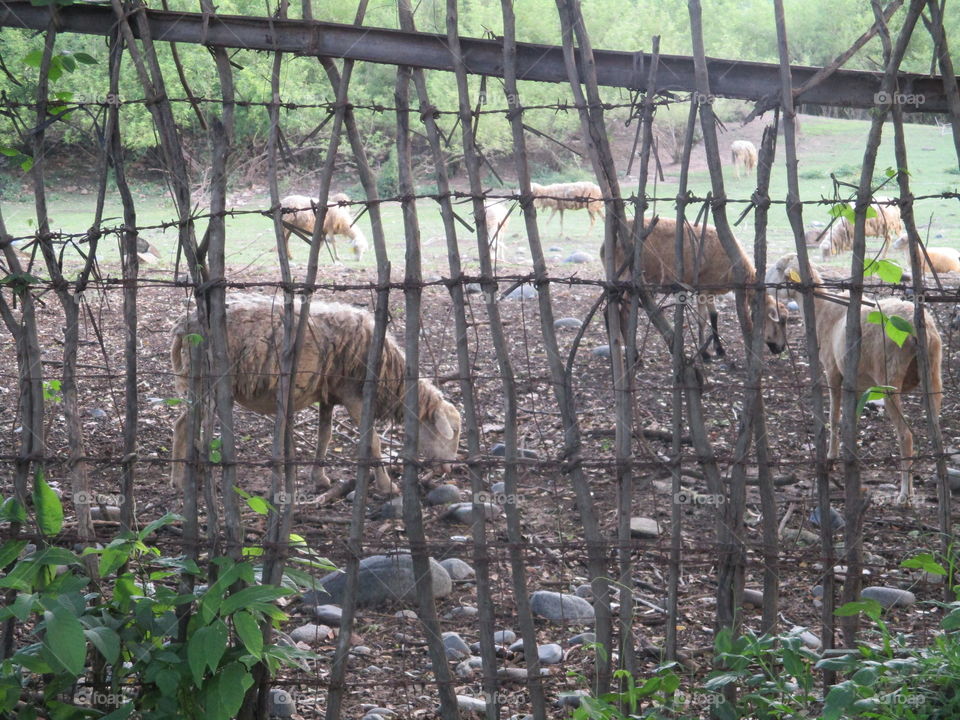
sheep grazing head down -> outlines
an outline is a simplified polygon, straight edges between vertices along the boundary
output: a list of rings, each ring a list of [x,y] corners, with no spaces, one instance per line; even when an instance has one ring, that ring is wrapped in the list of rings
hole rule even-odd
[[[787,345],[787,330],[786,325],[788,317],[788,311],[785,305],[777,300],[769,294],[766,294],[766,310],[767,314],[764,324],[764,341],[771,353],[778,355],[782,353]]]
[[[448,473],[452,470],[451,459],[456,458],[461,428],[461,415],[453,404],[441,398],[437,398],[438,402],[433,403],[425,410],[421,407],[420,425],[418,443],[418,456],[428,463],[435,461],[446,461],[437,469],[443,473]],[[425,394],[421,389],[421,399]]]

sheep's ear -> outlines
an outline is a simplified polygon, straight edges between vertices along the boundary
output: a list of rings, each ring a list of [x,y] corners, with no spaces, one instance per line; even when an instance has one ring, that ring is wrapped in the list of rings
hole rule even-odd
[[[775,323],[780,323],[780,314],[777,308],[769,310],[768,316],[771,321]]]
[[[438,435],[444,439],[449,440],[453,438],[454,432],[445,414],[440,410],[438,410],[434,418],[435,429]]]

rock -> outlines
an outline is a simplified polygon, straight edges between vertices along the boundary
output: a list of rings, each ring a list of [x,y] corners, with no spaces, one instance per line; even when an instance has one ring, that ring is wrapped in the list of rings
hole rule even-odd
[[[960,492],[960,469],[952,468],[947,468],[949,487],[952,492]]]
[[[402,609],[393,614],[399,619],[405,620],[414,621],[418,620],[418,616],[416,612],[412,610],[408,609]]]
[[[543,644],[538,646],[538,657],[541,664],[546,665],[559,664],[563,659],[563,652],[560,645],[553,643]]]
[[[100,420],[104,420],[108,418],[107,412],[100,408],[94,408],[87,409],[87,415],[95,419]]]
[[[469,283],[465,285],[464,291],[466,295],[478,294],[482,294],[482,286],[478,283]]]
[[[576,635],[570,638],[567,642],[570,646],[595,643],[596,641],[596,635],[592,632],[584,632]]]
[[[415,602],[415,579],[412,558],[407,552],[394,555],[374,555],[360,560],[357,594],[357,605],[361,607],[379,605],[394,602],[409,604]],[[346,583],[346,573],[332,572],[318,580],[322,588],[304,594],[304,602],[314,604],[325,601],[335,604],[341,604]],[[444,597],[452,591],[451,577],[441,565],[431,558],[430,563],[433,593],[436,598]]]
[[[800,308],[799,304],[794,300],[788,300],[787,307],[788,311],[793,312],[799,312]]]
[[[501,495],[505,494],[505,482],[501,481],[496,483],[491,486],[491,492],[495,495]]]
[[[763,592],[759,590],[744,588],[742,601],[745,606],[750,606],[756,608],[761,608],[763,604]]]
[[[582,321],[576,318],[569,317],[559,319],[554,322],[554,327],[556,330],[565,329],[579,330],[582,326]]]
[[[503,680],[517,682],[526,682],[528,678],[528,672],[526,668],[512,667],[500,667],[497,671],[497,678]]]
[[[559,246],[552,246],[548,248],[548,252],[563,252],[564,248],[563,248]]]
[[[443,616],[446,619],[473,618],[478,616],[479,612],[478,608],[471,606],[466,606],[462,605],[454,608]]]
[[[442,635],[444,647],[446,652],[447,658],[451,660],[462,660],[471,656],[471,652],[469,647],[457,632],[444,632]]]
[[[538,454],[536,450],[525,448],[517,448],[518,457],[529,459],[538,459]],[[491,455],[504,458],[506,449],[504,443],[497,443],[491,447]]]
[[[367,646],[363,645],[356,645],[350,649],[350,653],[356,656],[365,657],[372,656],[373,652],[371,648]]]
[[[874,586],[863,589],[860,595],[861,599],[872,599],[877,601],[880,605],[886,609],[897,607],[907,607],[913,605],[916,601],[915,595],[909,591],[887,586]]]
[[[591,355],[601,358],[610,358],[611,356],[610,349],[608,345],[604,345],[595,347],[591,351]]]
[[[331,633],[330,627],[323,625],[319,625],[312,623],[308,623],[293,630],[289,633],[291,639],[297,642],[304,642],[310,644],[318,643],[328,639]]]
[[[834,533],[845,527],[845,521],[841,513],[831,507],[829,514],[830,520],[829,527]],[[811,523],[814,527],[820,527],[820,507],[815,507],[812,511],[809,518]]]
[[[340,625],[342,614],[342,609],[335,605],[325,604],[314,607],[314,615],[316,619],[322,623],[330,625]]]
[[[382,504],[379,509],[375,511],[371,517],[373,519],[399,519],[403,517],[403,501],[400,495]]]
[[[642,538],[655,538],[659,536],[661,532],[661,528],[656,520],[650,518],[636,517],[630,518],[630,528],[631,536]]]
[[[296,712],[296,706],[291,693],[282,688],[271,688],[268,703],[268,712],[271,717],[278,718],[283,718],[292,717]]]
[[[440,561],[440,564],[448,573],[453,581],[461,581],[471,579],[475,576],[475,571],[469,564],[458,558],[446,558]]]
[[[787,542],[795,542],[810,545],[818,544],[820,540],[819,534],[813,532],[805,529],[799,529],[785,528],[781,535],[781,539]]]
[[[473,507],[473,503],[468,503],[467,502],[450,505],[440,518],[450,522],[455,522],[463,524],[470,524],[474,522]],[[492,503],[482,503],[480,506],[483,519],[491,520],[500,515],[501,509],[496,505]]]
[[[455,674],[462,679],[470,679],[475,675],[476,669],[471,665],[469,660],[463,660],[455,667]]]
[[[798,633],[798,636],[806,647],[815,650],[821,649],[822,645],[820,638],[810,631],[804,630]]]
[[[515,653],[519,652],[523,652],[523,642],[522,638],[517,638],[509,645],[508,650]]]
[[[574,594],[579,597],[580,597],[589,601],[593,601],[593,592],[591,584],[581,584],[574,589]]]
[[[518,300],[533,299],[537,297],[538,293],[536,289],[531,285],[524,283],[514,289],[505,295],[503,299],[510,300]]]
[[[90,508],[91,519],[96,520],[119,521],[121,512],[120,507],[111,505],[101,506],[95,505]]]
[[[565,263],[573,263],[580,264],[592,262],[594,261],[594,257],[589,253],[581,251],[575,251],[566,258],[564,260]]]
[[[568,708],[575,709],[580,707],[582,698],[589,695],[588,691],[580,690],[577,690],[560,694],[555,702],[555,706],[559,708]]]
[[[449,484],[445,484],[434,488],[427,493],[425,500],[428,505],[444,505],[457,502],[461,500],[461,496],[460,489],[455,485]]]
[[[486,712],[486,703],[484,700],[462,695],[458,695],[456,696],[458,707],[461,711],[469,713],[482,714]]]
[[[493,636],[494,643],[501,645],[508,645],[514,642],[517,638],[516,633],[511,630],[508,629],[504,630],[496,631]]]
[[[592,605],[582,598],[573,595],[550,591],[536,591],[530,597],[530,607],[533,614],[552,621],[570,622],[592,624],[595,620],[595,614]]]

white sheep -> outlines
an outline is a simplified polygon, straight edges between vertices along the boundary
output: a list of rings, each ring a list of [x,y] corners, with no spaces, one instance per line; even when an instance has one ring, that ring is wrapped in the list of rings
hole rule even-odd
[[[731,143],[731,152],[732,160],[737,180],[743,172],[748,175],[753,173],[757,165],[758,159],[758,153],[756,148],[752,142],[745,140],[738,140]]]
[[[484,205],[488,241],[491,257],[499,262],[505,260],[506,254],[505,239],[507,226],[509,217],[506,200],[487,200]]]
[[[550,208],[552,212],[549,220],[553,219],[554,215],[559,211],[561,226],[561,235],[563,231],[563,210],[572,210],[587,209],[590,220],[588,232],[591,231],[597,218],[603,219],[605,212],[605,207],[601,190],[597,184],[587,181],[582,182],[558,183],[547,185],[540,185],[536,183],[531,183],[531,191],[534,197],[534,206],[540,209]]]
[[[926,247],[925,252],[917,248],[918,257],[922,260],[920,264],[925,275],[932,269],[938,274],[950,272],[960,272],[960,250],[948,247]],[[893,246],[893,250],[902,250],[904,254],[908,254],[909,244],[908,236],[904,234],[897,239]]]
[[[338,204],[350,202],[350,198],[345,193],[337,193],[329,197],[326,214],[324,219],[323,234],[330,247],[335,260],[339,260],[333,236],[342,236],[348,239],[355,258],[358,262],[369,245],[360,227],[356,225],[348,207]],[[282,217],[283,221],[298,228],[309,235],[313,234],[318,204],[316,200],[303,195],[291,195],[281,199],[281,207],[284,211]],[[289,245],[289,240],[292,230],[288,227],[284,227],[284,240],[287,256],[292,257]]]
[[[711,326],[713,344],[717,356],[723,356],[725,351],[718,332],[718,315],[715,302],[716,295],[732,291],[736,284],[734,270],[717,234],[716,227],[687,224],[684,234],[684,272],[682,283],[696,290],[689,301],[695,303],[699,323],[702,331],[708,318]],[[675,264],[676,219],[660,217],[644,241],[641,259],[644,280],[664,292],[677,283]],[[767,294],[765,299],[766,311],[764,326],[764,340],[772,353],[779,354],[787,345],[786,323],[788,315],[786,307]],[[620,282],[630,281],[629,252],[618,242],[615,253],[616,269],[625,268],[620,275]],[[738,246],[746,284],[756,282],[756,270],[738,241]],[[747,305],[747,320],[751,322],[753,290],[747,289],[744,295]],[[633,237],[633,220],[627,221],[627,237]],[[621,315],[621,329],[626,330],[625,303]],[[705,347],[702,353],[705,360],[709,358]],[[601,259],[605,248],[601,245]],[[704,238],[701,244],[701,230]]]
[[[913,321],[914,304],[896,298],[886,297],[879,300],[875,307],[864,305],[861,311],[861,343],[856,390],[860,395],[873,386],[890,386],[894,388],[885,398],[884,407],[898,437],[901,460],[901,479],[900,502],[908,501],[913,492],[910,470],[913,458],[913,435],[903,415],[901,395],[920,386],[917,357],[918,343],[915,336],[908,337],[900,348],[887,335],[883,326],[867,321],[869,313],[878,309],[887,317],[898,316]],[[830,437],[829,458],[837,458],[839,449],[841,396],[846,354],[846,326],[847,304],[832,301],[819,295],[814,295],[819,357],[830,393]],[[942,343],[935,320],[930,312],[925,311],[927,347],[931,376],[932,401],[935,414],[939,416],[942,397],[941,366]],[[767,273],[767,284],[782,284],[789,280],[796,282],[800,276],[797,255],[791,254],[780,259]],[[814,285],[822,285],[821,275],[811,266],[811,279]],[[801,295],[794,287],[785,291],[802,305]],[[831,293],[842,300],[849,296],[846,292]]]
[[[315,403],[319,405],[319,426],[313,479],[319,488],[330,485],[321,465],[332,433],[332,413],[334,406],[343,405],[359,428],[368,351],[374,331],[374,318],[369,312],[340,303],[311,302],[309,326],[295,375],[294,410],[298,411]],[[227,309],[227,338],[233,400],[253,412],[271,416],[275,412],[282,336],[281,323],[282,306],[274,297],[238,293],[229,298]],[[442,461],[445,472],[456,455],[461,427],[460,413],[431,382],[419,380],[419,456],[430,461]],[[386,334],[375,403],[375,419],[402,422],[404,410],[404,354],[390,334]],[[189,348],[183,336],[200,331],[195,312],[181,317],[173,329],[171,356],[177,391],[184,395],[188,391],[190,370]],[[186,410],[176,421],[173,440],[171,481],[178,487],[183,480],[186,440]],[[387,493],[395,490],[383,465],[374,470],[379,491]],[[372,459],[377,463],[381,458],[379,438],[375,431],[371,437]],[[300,305],[295,305],[295,318],[299,317]]]
[[[889,202],[889,198],[876,197],[872,205],[877,214],[873,217],[867,218],[865,224],[865,237],[883,237],[883,242],[880,257],[886,257],[892,237],[897,237],[904,231],[899,207],[894,204],[883,204]],[[854,237],[854,225],[845,217],[841,216],[833,223],[820,245],[822,259],[826,260],[830,257],[852,249]]]

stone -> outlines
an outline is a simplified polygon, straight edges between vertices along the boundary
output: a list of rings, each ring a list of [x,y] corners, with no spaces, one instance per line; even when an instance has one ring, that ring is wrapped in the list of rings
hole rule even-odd
[[[787,307],[788,311],[793,312],[799,312],[800,308],[799,304],[794,300],[788,300]]]
[[[443,642],[447,658],[451,660],[462,660],[471,656],[471,652],[469,647],[457,632],[444,632],[442,635]]]
[[[548,252],[563,252],[564,248],[563,248],[559,246],[552,246],[548,248]]]
[[[592,262],[594,261],[594,256],[589,253],[581,251],[575,251],[566,258],[564,260],[565,263],[571,263],[580,264]]]
[[[574,594],[579,597],[583,598],[591,602],[593,598],[593,592],[591,584],[581,584],[574,589]]]
[[[323,625],[319,625],[312,623],[308,623],[293,630],[289,633],[291,639],[297,642],[304,642],[310,644],[318,643],[328,639],[331,632],[330,627]]]
[[[402,620],[414,621],[418,620],[418,616],[416,612],[412,610],[408,609],[402,609],[393,614],[394,616]]]
[[[495,483],[491,486],[491,492],[495,495],[501,495],[505,494],[505,484],[504,480],[499,482]]]
[[[474,508],[473,503],[465,503],[450,505],[440,518],[450,522],[455,522],[463,524],[471,524],[474,520]],[[492,503],[482,503],[480,506],[483,519],[491,520],[500,515],[501,509],[496,505]]]
[[[575,635],[567,641],[568,645],[573,646],[583,644],[590,644],[596,642],[596,635],[592,632],[586,632]]]
[[[503,680],[517,682],[526,682],[528,678],[528,672],[526,668],[512,667],[500,667],[497,671],[497,678]]]
[[[268,701],[268,712],[271,717],[278,718],[285,718],[292,717],[296,712],[296,706],[292,694],[283,688],[271,688]]]
[[[425,500],[427,504],[432,506],[449,504],[461,501],[461,494],[458,486],[450,484],[444,484],[431,489],[427,494]]]
[[[563,652],[560,645],[553,643],[543,644],[537,647],[539,662],[544,665],[559,664],[563,659]]]
[[[465,294],[469,295],[474,294],[482,294],[482,286],[478,283],[467,283],[464,289]]]
[[[342,614],[342,609],[335,605],[325,604],[314,607],[314,615],[316,619],[322,623],[330,625],[340,625]]]
[[[392,603],[411,604],[416,602],[415,591],[415,578],[412,558],[407,552],[394,555],[373,555],[360,560],[356,603],[360,608]],[[346,574],[338,571],[330,573],[318,581],[322,588],[304,594],[304,601],[310,605],[325,601],[334,604],[341,604],[346,583]],[[452,590],[452,580],[444,568],[435,560],[430,558],[430,565],[433,593],[436,598],[446,597]]]
[[[466,606],[462,605],[454,608],[443,616],[446,619],[452,619],[473,618],[478,616],[479,612],[478,608],[471,606]]]
[[[591,355],[601,358],[611,358],[611,353],[609,345],[602,345],[595,347],[591,350]]]
[[[403,516],[403,501],[401,496],[399,496],[387,501],[380,506],[372,515],[372,519],[401,519]]]
[[[525,448],[517,448],[518,457],[529,459],[538,459],[538,454],[536,450]],[[505,457],[506,451],[505,445],[502,443],[497,443],[491,447],[491,455],[498,457]]]
[[[566,329],[579,330],[582,326],[582,321],[576,318],[569,317],[559,319],[554,322],[554,326],[555,330]]]
[[[508,645],[514,642],[517,638],[516,633],[511,630],[508,629],[504,630],[496,631],[493,636],[494,643],[501,645]]]
[[[530,607],[533,614],[552,621],[592,624],[595,620],[595,613],[591,604],[582,598],[569,594],[542,590],[532,593],[530,600]]]
[[[120,507],[111,505],[103,506],[95,505],[90,508],[90,515],[93,520],[115,521],[119,521],[121,512]]]
[[[504,296],[504,299],[509,300],[518,300],[533,299],[538,296],[537,290],[531,285],[524,283],[515,288]]]
[[[895,607],[907,607],[913,605],[916,601],[915,594],[909,591],[887,586],[873,586],[862,589],[860,599],[871,599],[876,600],[884,609],[889,609]]]
[[[630,518],[630,528],[631,536],[642,538],[655,538],[659,536],[661,532],[661,528],[656,520],[650,518],[636,517]]]
[[[742,603],[743,601],[744,606],[751,606],[755,608],[761,608],[763,604],[763,592],[759,590],[745,588],[743,592]]]
[[[440,561],[440,564],[448,573],[453,581],[462,581],[471,579],[475,577],[475,571],[469,564],[458,558],[446,558]]]
[[[949,487],[952,492],[960,492],[960,469],[952,468],[947,469]]]
[[[455,674],[462,679],[471,679],[476,673],[476,669],[471,665],[469,659],[459,662],[455,669]]]
[[[484,700],[462,695],[458,695],[456,696],[458,707],[460,710],[467,713],[482,714],[486,712],[486,703]]]
[[[781,539],[787,542],[794,542],[809,545],[819,544],[820,538],[819,534],[813,532],[802,528],[800,529],[785,528],[781,535]]]
[[[834,533],[845,527],[845,521],[841,513],[831,507],[829,514],[830,520],[829,527]],[[815,527],[820,527],[820,508],[815,506],[810,515],[810,522]]]
[[[575,709],[580,707],[582,698],[589,695],[588,691],[578,690],[571,692],[561,693],[555,702],[555,706],[559,708],[568,708]]]

